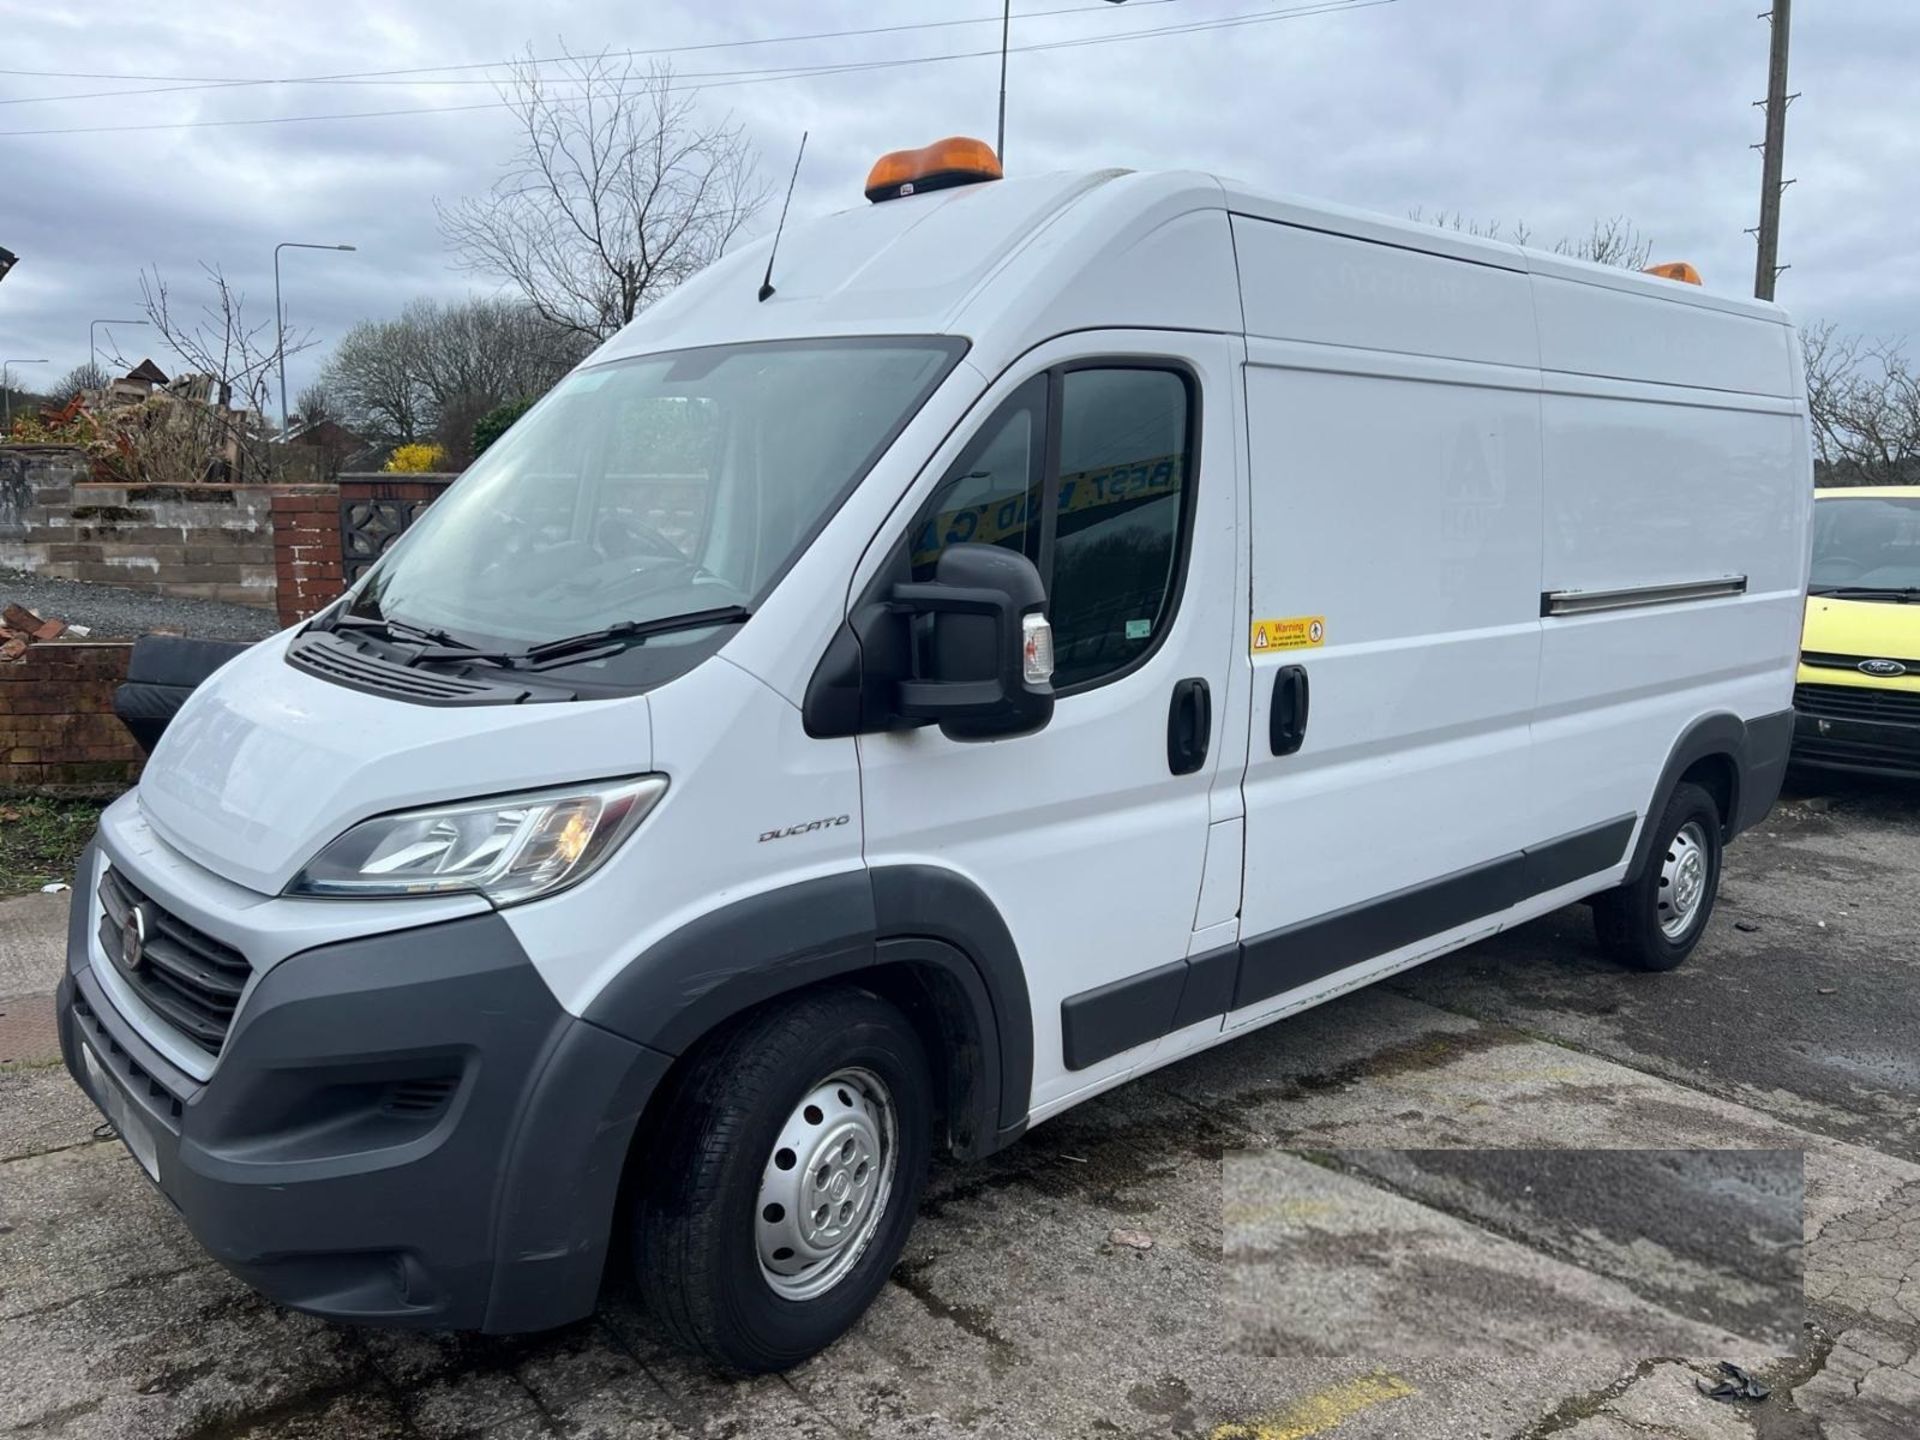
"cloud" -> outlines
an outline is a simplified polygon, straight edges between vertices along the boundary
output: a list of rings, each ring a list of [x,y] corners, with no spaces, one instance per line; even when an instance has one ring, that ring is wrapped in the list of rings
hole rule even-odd
[[[1414,207],[1530,226],[1537,242],[1584,232],[1594,219],[1623,214],[1654,240],[1656,257],[1693,259],[1711,287],[1744,294],[1751,286],[1761,112],[1768,33],[1752,0],[1596,5],[1587,0],[1402,0],[1387,6],[1124,43],[1014,53],[1009,66],[1008,161],[1013,171],[1112,166],[1213,169],[1265,187],[1404,214]],[[139,313],[138,272],[156,266],[185,294],[204,263],[219,263],[263,320],[272,318],[272,251],[281,239],[356,244],[354,255],[289,251],[282,265],[291,323],[330,343],[357,319],[390,315],[416,295],[449,297],[490,286],[455,269],[435,227],[432,201],[483,192],[515,144],[509,116],[483,110],[236,127],[0,138],[0,241],[23,257],[0,291],[0,357],[49,355],[51,374],[84,357],[89,319]],[[309,76],[495,61],[518,51],[699,44],[907,22],[928,11],[739,0],[725,7],[663,0],[645,8],[588,0],[567,7],[565,36],[530,30],[527,9],[498,0],[408,5],[345,0],[295,13],[224,0],[127,12],[100,26],[54,7],[0,3],[7,68],[222,77]],[[1780,299],[1800,317],[1883,335],[1920,331],[1920,278],[1906,230],[1920,192],[1920,116],[1906,100],[1920,52],[1920,6],[1830,0],[1797,15],[1789,135]],[[958,0],[936,18],[978,17],[987,23],[800,44],[684,50],[672,58],[682,75],[709,75],[701,103],[734,111],[758,147],[769,184],[781,187],[802,128],[812,132],[795,215],[860,204],[859,186],[875,154],[955,132],[993,136],[998,61],[987,57],[768,83],[736,72],[772,65],[839,64],[992,49],[999,31],[992,0]],[[163,92],[0,106],[0,130],[224,120],[480,104],[494,99],[486,84],[393,83],[167,88],[169,82],[0,77],[0,101],[107,90]],[[1020,0],[1013,43],[1035,45],[1295,7],[1301,0],[1136,0],[1126,8],[1067,0]],[[296,391],[321,360],[319,349],[289,365]],[[143,348],[139,331],[117,331],[130,360]],[[484,83],[491,70],[441,74]]]

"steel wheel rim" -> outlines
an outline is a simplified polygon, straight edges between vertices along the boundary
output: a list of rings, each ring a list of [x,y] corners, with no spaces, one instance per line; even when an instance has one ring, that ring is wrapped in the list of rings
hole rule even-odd
[[[1701,912],[1708,888],[1709,872],[1709,855],[1704,827],[1698,820],[1685,824],[1670,841],[1661,869],[1656,904],[1657,915],[1662,933],[1670,940],[1679,940],[1691,929]]]
[[[787,1118],[766,1159],[754,1217],[756,1250],[762,1277],[779,1296],[796,1301],[818,1298],[846,1277],[871,1242],[886,1212],[897,1161],[897,1118],[891,1092],[873,1071],[851,1067],[837,1070],[810,1088]]]

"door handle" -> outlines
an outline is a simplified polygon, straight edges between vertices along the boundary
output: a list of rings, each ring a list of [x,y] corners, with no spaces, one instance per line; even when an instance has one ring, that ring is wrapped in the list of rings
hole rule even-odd
[[[1189,774],[1199,769],[1205,761],[1209,749],[1211,724],[1209,687],[1205,679],[1195,677],[1182,680],[1174,687],[1168,715],[1167,756],[1170,772],[1175,775]]]
[[[1303,743],[1308,720],[1310,693],[1307,673],[1300,665],[1288,665],[1279,669],[1276,675],[1270,712],[1270,750],[1275,757],[1296,753]]]

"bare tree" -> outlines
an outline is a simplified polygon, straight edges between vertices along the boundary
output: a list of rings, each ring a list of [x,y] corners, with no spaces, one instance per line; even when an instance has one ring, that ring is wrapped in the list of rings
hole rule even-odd
[[[393,320],[359,323],[347,334],[325,369],[324,381],[340,402],[344,419],[374,437],[395,445],[436,438],[456,464],[470,460],[474,421],[505,402],[539,397],[584,356],[593,343],[578,332],[553,325],[517,299],[477,298],[449,305],[427,300],[415,301]]]
[[[89,390],[101,390],[108,382],[108,376],[104,368],[92,361],[77,363],[48,389],[48,397],[55,406],[63,405],[79,393]]]
[[[1553,247],[1557,253],[1598,263],[1636,270],[1645,269],[1651,257],[1653,242],[1624,217],[1617,216],[1604,220],[1595,220],[1586,236],[1575,239],[1563,238]]]
[[[349,422],[370,436],[390,445],[413,443],[431,429],[430,400],[421,380],[422,362],[416,333],[402,322],[358,321],[341,340],[323,373],[324,382],[340,403]]]
[[[299,422],[310,427],[328,422],[343,423],[345,418],[343,406],[326,379],[322,378],[312,382],[300,390],[295,399],[294,412]]]
[[[1555,253],[1579,259],[1636,270],[1646,267],[1654,244],[1628,219],[1618,216],[1594,221],[1586,236],[1561,238],[1550,247]],[[1456,212],[1440,211],[1427,223],[1487,239],[1522,245],[1532,244],[1532,231],[1526,223],[1477,222]],[[1409,218],[1419,222],[1426,219],[1419,206],[1409,212]]]
[[[613,333],[654,300],[721,255],[766,198],[743,129],[728,116],[714,122],[699,116],[693,94],[674,90],[671,68],[656,64],[643,72],[607,53],[567,59],[551,74],[529,53],[500,92],[523,131],[518,151],[488,195],[437,207],[442,231],[464,268],[505,280],[550,324],[598,340]]]
[[[1920,484],[1920,376],[1899,340],[1872,340],[1839,334],[1830,322],[1803,331],[1809,405],[1820,483],[1827,485]]]
[[[234,289],[217,266],[201,266],[212,291],[195,316],[176,307],[171,290],[157,270],[141,273],[140,282],[145,317],[183,367],[171,388],[187,403],[200,402],[196,423],[205,426],[212,471],[241,472],[263,477],[272,476],[276,456],[261,418],[269,409],[269,383],[282,356],[301,352],[313,343],[304,332],[287,334],[282,342],[271,318],[254,324],[245,315],[244,295]]]

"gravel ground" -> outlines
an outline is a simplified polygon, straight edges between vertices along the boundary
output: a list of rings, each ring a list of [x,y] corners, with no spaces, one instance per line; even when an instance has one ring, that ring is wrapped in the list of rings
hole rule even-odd
[[[208,600],[168,597],[115,586],[34,576],[0,568],[0,603],[21,603],[46,618],[59,618],[91,628],[91,639],[126,639],[161,630],[203,639],[250,640],[265,639],[280,628],[274,611]]]

